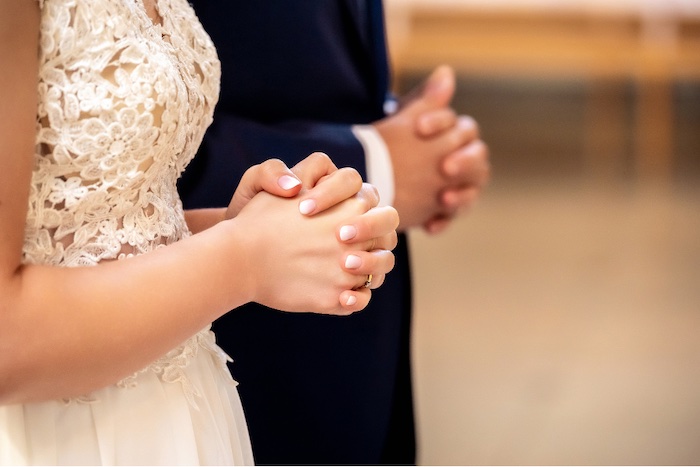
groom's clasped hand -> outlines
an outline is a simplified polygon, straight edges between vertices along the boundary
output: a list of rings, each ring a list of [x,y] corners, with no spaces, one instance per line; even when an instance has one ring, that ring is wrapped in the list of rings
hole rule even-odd
[[[284,311],[310,311],[329,314],[346,315],[366,308],[371,296],[371,291],[382,284],[386,275],[394,266],[394,255],[390,252],[396,247],[399,218],[396,210],[389,206],[379,207],[379,194],[373,186],[363,182],[358,172],[351,168],[337,168],[326,154],[316,152],[310,155],[290,169],[281,160],[271,159],[250,168],[243,176],[226,212],[226,218],[242,222],[248,233],[256,238],[248,244],[257,250],[250,257],[257,263],[249,265],[251,288],[254,292],[251,300]],[[276,268],[257,268],[256,264],[267,265],[276,264]],[[259,238],[270,234],[270,239]]]

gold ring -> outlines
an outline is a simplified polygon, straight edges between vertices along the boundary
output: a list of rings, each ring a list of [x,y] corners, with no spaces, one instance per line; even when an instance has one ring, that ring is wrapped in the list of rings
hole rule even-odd
[[[364,288],[368,288],[371,286],[373,274],[369,274],[368,277],[363,286]]]

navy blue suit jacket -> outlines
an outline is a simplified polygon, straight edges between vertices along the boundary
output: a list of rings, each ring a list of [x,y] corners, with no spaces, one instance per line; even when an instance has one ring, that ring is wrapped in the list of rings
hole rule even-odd
[[[222,64],[222,92],[213,122],[197,155],[178,184],[186,208],[226,206],[244,170],[268,158],[280,158],[291,166],[315,150],[327,153],[339,167],[351,166],[366,174],[363,148],[351,133],[350,124],[367,123],[382,118],[388,79],[381,1],[345,0],[196,0],[191,3],[217,47]],[[263,464],[410,464],[416,462],[409,358],[411,299],[409,266],[405,238],[401,235],[396,266],[365,310],[348,317],[282,313],[253,304],[234,310],[213,324],[219,344],[235,359],[230,370],[240,383],[239,390],[248,422],[256,462]]]

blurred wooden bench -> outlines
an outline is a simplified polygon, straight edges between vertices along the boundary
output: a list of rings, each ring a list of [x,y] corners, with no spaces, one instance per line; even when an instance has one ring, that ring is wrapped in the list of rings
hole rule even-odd
[[[635,107],[633,123],[635,167],[637,176],[647,181],[669,182],[673,170],[674,108],[673,83],[677,80],[700,80],[700,0],[644,0],[587,1],[581,0],[385,0],[388,36],[394,72],[397,77],[410,72],[424,73],[440,63],[448,63],[466,75],[488,77],[522,77],[556,79],[585,79],[590,84],[585,135],[589,169],[597,175],[610,175],[624,147],[625,110],[623,101],[608,98],[630,81],[635,84]]]

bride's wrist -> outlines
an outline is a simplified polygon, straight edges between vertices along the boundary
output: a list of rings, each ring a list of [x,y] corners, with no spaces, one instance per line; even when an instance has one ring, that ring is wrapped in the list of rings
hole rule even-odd
[[[224,219],[217,224],[216,228],[220,230],[223,237],[222,242],[224,246],[222,250],[224,257],[225,269],[231,278],[231,285],[229,289],[232,293],[236,306],[255,301],[258,280],[256,276],[257,268],[255,267],[256,235],[249,233],[247,228],[236,218]]]
[[[188,227],[192,233],[196,233],[201,232],[225,220],[226,214],[226,208],[204,208],[202,209],[197,209],[185,210],[185,217]]]

